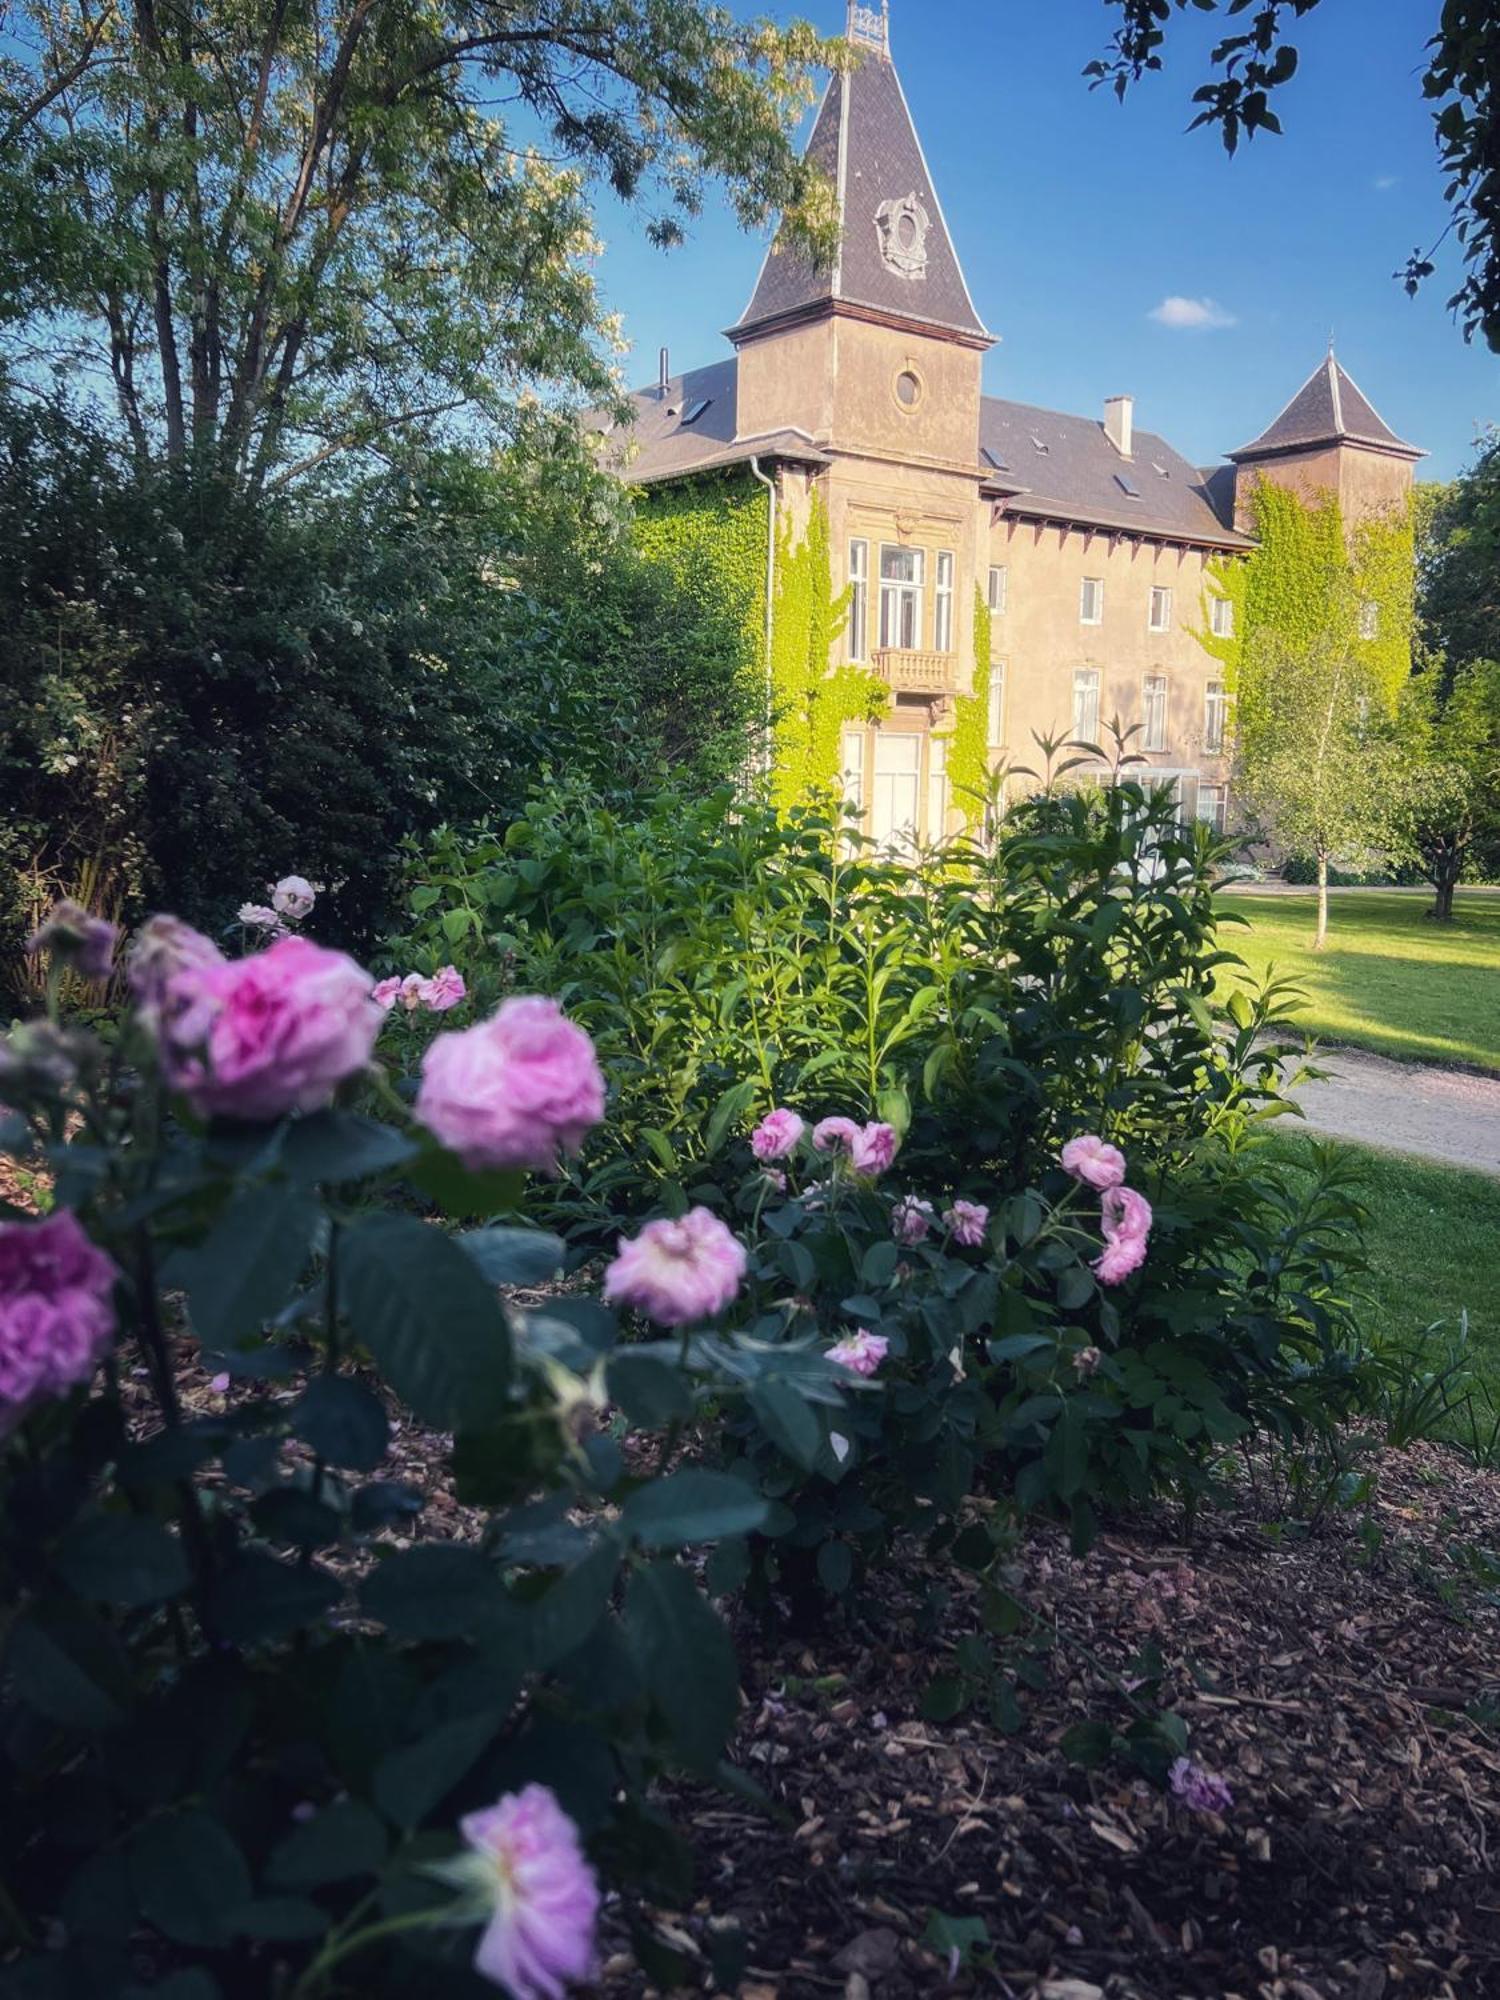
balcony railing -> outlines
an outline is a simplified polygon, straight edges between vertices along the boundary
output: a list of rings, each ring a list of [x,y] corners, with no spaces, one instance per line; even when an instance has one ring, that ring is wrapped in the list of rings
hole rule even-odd
[[[892,689],[919,692],[945,693],[954,691],[957,683],[957,658],[956,654],[886,648],[874,650],[873,663],[876,674]]]

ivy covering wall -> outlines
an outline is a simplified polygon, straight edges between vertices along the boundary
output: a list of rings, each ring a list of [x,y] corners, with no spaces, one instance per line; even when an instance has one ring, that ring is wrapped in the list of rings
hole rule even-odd
[[[1255,667],[1269,638],[1298,653],[1329,640],[1354,652],[1366,668],[1372,693],[1393,713],[1410,672],[1415,620],[1415,526],[1412,506],[1366,520],[1349,535],[1336,496],[1311,503],[1285,487],[1261,479],[1252,495],[1253,531],[1260,546],[1247,558],[1225,558],[1208,565],[1209,590],[1234,606],[1233,636],[1219,639],[1212,634],[1206,602],[1200,643],[1223,666],[1226,689],[1235,701],[1237,731],[1252,729],[1263,704],[1274,701],[1274,682],[1260,683]],[[1361,607],[1368,603],[1376,607],[1377,635],[1360,637]]]
[[[983,593],[975,589],[973,694],[956,698],[954,721],[949,736],[948,772],[954,804],[963,812],[966,825],[973,828],[981,819],[989,781],[988,731],[990,691],[992,676],[992,616]]]
[[[763,682],[766,564],[769,496],[764,488],[741,470],[648,489],[638,497],[633,527],[636,543],[644,557],[667,568],[679,586],[711,612],[726,654],[722,669],[728,677],[747,676]]]

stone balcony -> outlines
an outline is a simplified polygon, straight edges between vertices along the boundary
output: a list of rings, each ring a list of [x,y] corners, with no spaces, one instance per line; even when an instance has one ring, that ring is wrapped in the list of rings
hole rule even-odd
[[[883,648],[874,650],[872,663],[876,673],[892,690],[936,694],[951,694],[957,690],[957,654]]]

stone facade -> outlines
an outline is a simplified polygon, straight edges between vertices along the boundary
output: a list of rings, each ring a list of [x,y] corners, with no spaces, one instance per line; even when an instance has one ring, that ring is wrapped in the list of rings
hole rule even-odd
[[[1038,738],[1101,741],[1116,720],[1157,778],[1177,785],[1184,812],[1223,825],[1228,811],[1230,716],[1220,669],[1199,638],[1233,612],[1213,587],[1212,568],[1249,554],[1253,483],[1265,477],[1314,498],[1335,492],[1350,523],[1405,504],[1419,453],[1389,431],[1331,355],[1260,439],[1206,473],[1135,423],[1131,398],[1117,397],[1094,419],[984,397],[982,359],[993,343],[971,300],[890,55],[885,13],[851,6],[852,66],[832,78],[809,147],[837,188],[842,234],[837,259],[822,269],[779,243],[768,254],[748,310],[729,334],[736,358],[639,393],[627,476],[650,483],[738,464],[776,481],[782,519],[797,521],[815,490],[828,509],[837,586],[853,591],[853,611],[835,657],[865,664],[889,685],[890,711],[880,724],[845,732],[845,788],[877,839],[940,835],[963,822],[945,773],[955,700],[974,690],[976,591],[991,605],[990,751],[992,768],[1038,768]]]

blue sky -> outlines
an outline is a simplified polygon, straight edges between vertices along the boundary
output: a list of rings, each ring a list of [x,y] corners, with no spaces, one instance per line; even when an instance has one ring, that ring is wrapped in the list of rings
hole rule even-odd
[[[1213,133],[1186,134],[1191,89],[1203,79],[1215,22],[1190,12],[1174,19],[1164,74],[1145,80],[1122,107],[1081,79],[1083,65],[1102,50],[1115,15],[1096,0],[891,0],[894,52],[974,298],[1000,342],[985,365],[988,392],[1066,410],[1095,412],[1110,393],[1134,393],[1138,420],[1200,463],[1216,459],[1261,431],[1319,362],[1334,331],[1341,360],[1395,430],[1432,453],[1420,475],[1449,478],[1467,462],[1477,428],[1500,417],[1500,356],[1465,344],[1443,303],[1457,283],[1457,257],[1445,246],[1438,277],[1414,304],[1391,276],[1414,247],[1434,242],[1445,220],[1428,111],[1419,94],[1424,41],[1436,23],[1440,0],[1326,0],[1296,28],[1303,69],[1282,95],[1283,138],[1262,135],[1230,162]],[[748,299],[764,248],[712,201],[685,249],[658,253],[629,214],[603,205],[601,286],[635,346],[626,371],[633,385],[654,379],[657,347],[669,342],[675,370],[727,356],[722,334]],[[805,0],[799,9],[763,0],[782,19],[797,11],[830,34],[843,28],[844,0]],[[1169,299],[1212,304],[1207,326],[1166,325],[1151,315]]]

